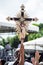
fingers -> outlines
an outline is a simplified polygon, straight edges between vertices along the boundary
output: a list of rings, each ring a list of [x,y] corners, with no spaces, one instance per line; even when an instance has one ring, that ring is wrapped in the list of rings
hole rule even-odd
[[[33,56],[31,59],[32,64],[35,65],[35,58]]]
[[[36,51],[35,56],[35,60],[39,61],[41,55],[40,55],[38,51]]]

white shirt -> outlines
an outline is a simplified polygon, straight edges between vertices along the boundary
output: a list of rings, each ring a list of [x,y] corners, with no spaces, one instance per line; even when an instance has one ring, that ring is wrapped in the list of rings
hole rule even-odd
[[[34,65],[32,63],[26,61],[25,60],[24,65]],[[13,65],[14,64],[14,60],[13,62],[9,62],[8,65]]]
[[[34,65],[32,63],[26,61],[25,60],[24,65]]]

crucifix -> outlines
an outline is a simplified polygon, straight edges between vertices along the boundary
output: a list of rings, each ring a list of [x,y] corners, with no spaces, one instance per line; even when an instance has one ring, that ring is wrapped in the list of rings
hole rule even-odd
[[[25,20],[27,24],[27,21],[31,21],[29,22],[33,21],[37,21],[39,19],[35,18],[29,18],[25,17],[24,12],[25,12],[24,8],[25,8],[23,4],[22,3],[21,10],[21,16],[19,17],[7,17],[8,22],[9,21],[11,20],[18,21],[20,24],[21,25],[17,24],[18,25],[17,29],[19,26],[20,30],[19,33],[20,31],[19,35],[20,33],[20,40],[24,41],[26,31],[25,29],[26,23],[25,25]],[[19,30],[19,29],[18,28],[18,30]]]
[[[24,65],[24,47],[23,47],[23,42],[24,42],[25,36],[27,31],[26,31],[26,23],[28,23],[30,21],[31,22],[31,21],[37,21],[38,19],[37,18],[27,18],[27,17],[25,17],[24,12],[26,11],[24,9],[25,8],[24,5],[21,6],[21,16],[20,17],[7,17],[7,19],[9,22],[10,20],[18,21],[16,22],[17,27],[16,28],[17,29],[17,33],[19,31],[19,33],[18,34],[20,35],[20,41],[21,41],[20,56],[21,59],[20,59],[21,60],[20,62],[19,65]],[[25,22],[26,21],[26,23]],[[19,23],[18,22],[19,22]],[[18,24],[17,23],[18,23]],[[23,61],[22,60],[23,60]]]

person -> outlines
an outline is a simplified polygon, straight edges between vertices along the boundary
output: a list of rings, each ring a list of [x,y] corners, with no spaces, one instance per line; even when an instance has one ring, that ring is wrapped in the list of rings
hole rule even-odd
[[[15,52],[16,59],[18,57],[20,59],[16,60],[18,61],[18,64],[17,63],[16,61],[16,64],[15,63],[12,65],[33,65],[32,63],[25,61],[24,60],[24,47],[22,43],[19,49],[18,47],[16,50],[16,54]]]
[[[13,61],[14,62],[9,62],[8,65],[42,65],[40,64],[39,64],[39,60],[41,55],[40,55],[38,51],[35,52],[35,57],[32,57],[31,59],[32,63],[28,62],[29,61],[24,61],[24,47],[22,43],[21,46],[21,47],[17,49],[16,50],[16,58],[15,62]]]
[[[22,43],[20,47],[21,48],[17,48],[15,53],[15,57],[16,57],[15,61],[7,63],[9,64],[7,65],[33,65],[33,64],[26,61],[24,61],[24,47]]]
[[[33,56],[32,60],[31,58],[33,65],[43,65],[43,59],[39,64],[39,60],[41,56],[38,51],[36,51],[35,55],[35,59]]]
[[[11,59],[12,53],[12,48],[8,41],[7,40],[4,50],[4,60],[7,61],[11,60],[12,58]]]
[[[27,61],[24,62],[24,47],[22,43],[21,46],[21,47],[16,50],[18,56],[18,51],[19,53],[19,57],[20,55],[19,60],[19,64],[17,65],[40,65],[39,62],[40,56],[41,56],[37,50],[35,53],[35,57],[31,58],[32,63],[31,63]]]
[[[40,65],[39,62],[39,60],[41,56],[37,50],[35,53],[35,59],[34,56],[31,60],[33,64],[34,65]]]

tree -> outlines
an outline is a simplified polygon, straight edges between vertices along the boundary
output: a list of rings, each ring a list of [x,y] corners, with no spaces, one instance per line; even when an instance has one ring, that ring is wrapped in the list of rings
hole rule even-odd
[[[39,38],[43,36],[43,24],[39,24],[36,26],[39,26],[39,32],[35,33],[31,33],[27,35],[26,36],[24,42],[36,39],[37,38]],[[14,48],[14,47],[17,48],[20,43],[21,43],[19,39],[19,36],[17,35],[13,37],[8,37],[7,40],[8,40],[10,45]],[[6,42],[5,44],[5,39],[2,39],[2,45],[5,46]],[[35,23],[35,25],[36,25],[36,24]]]

